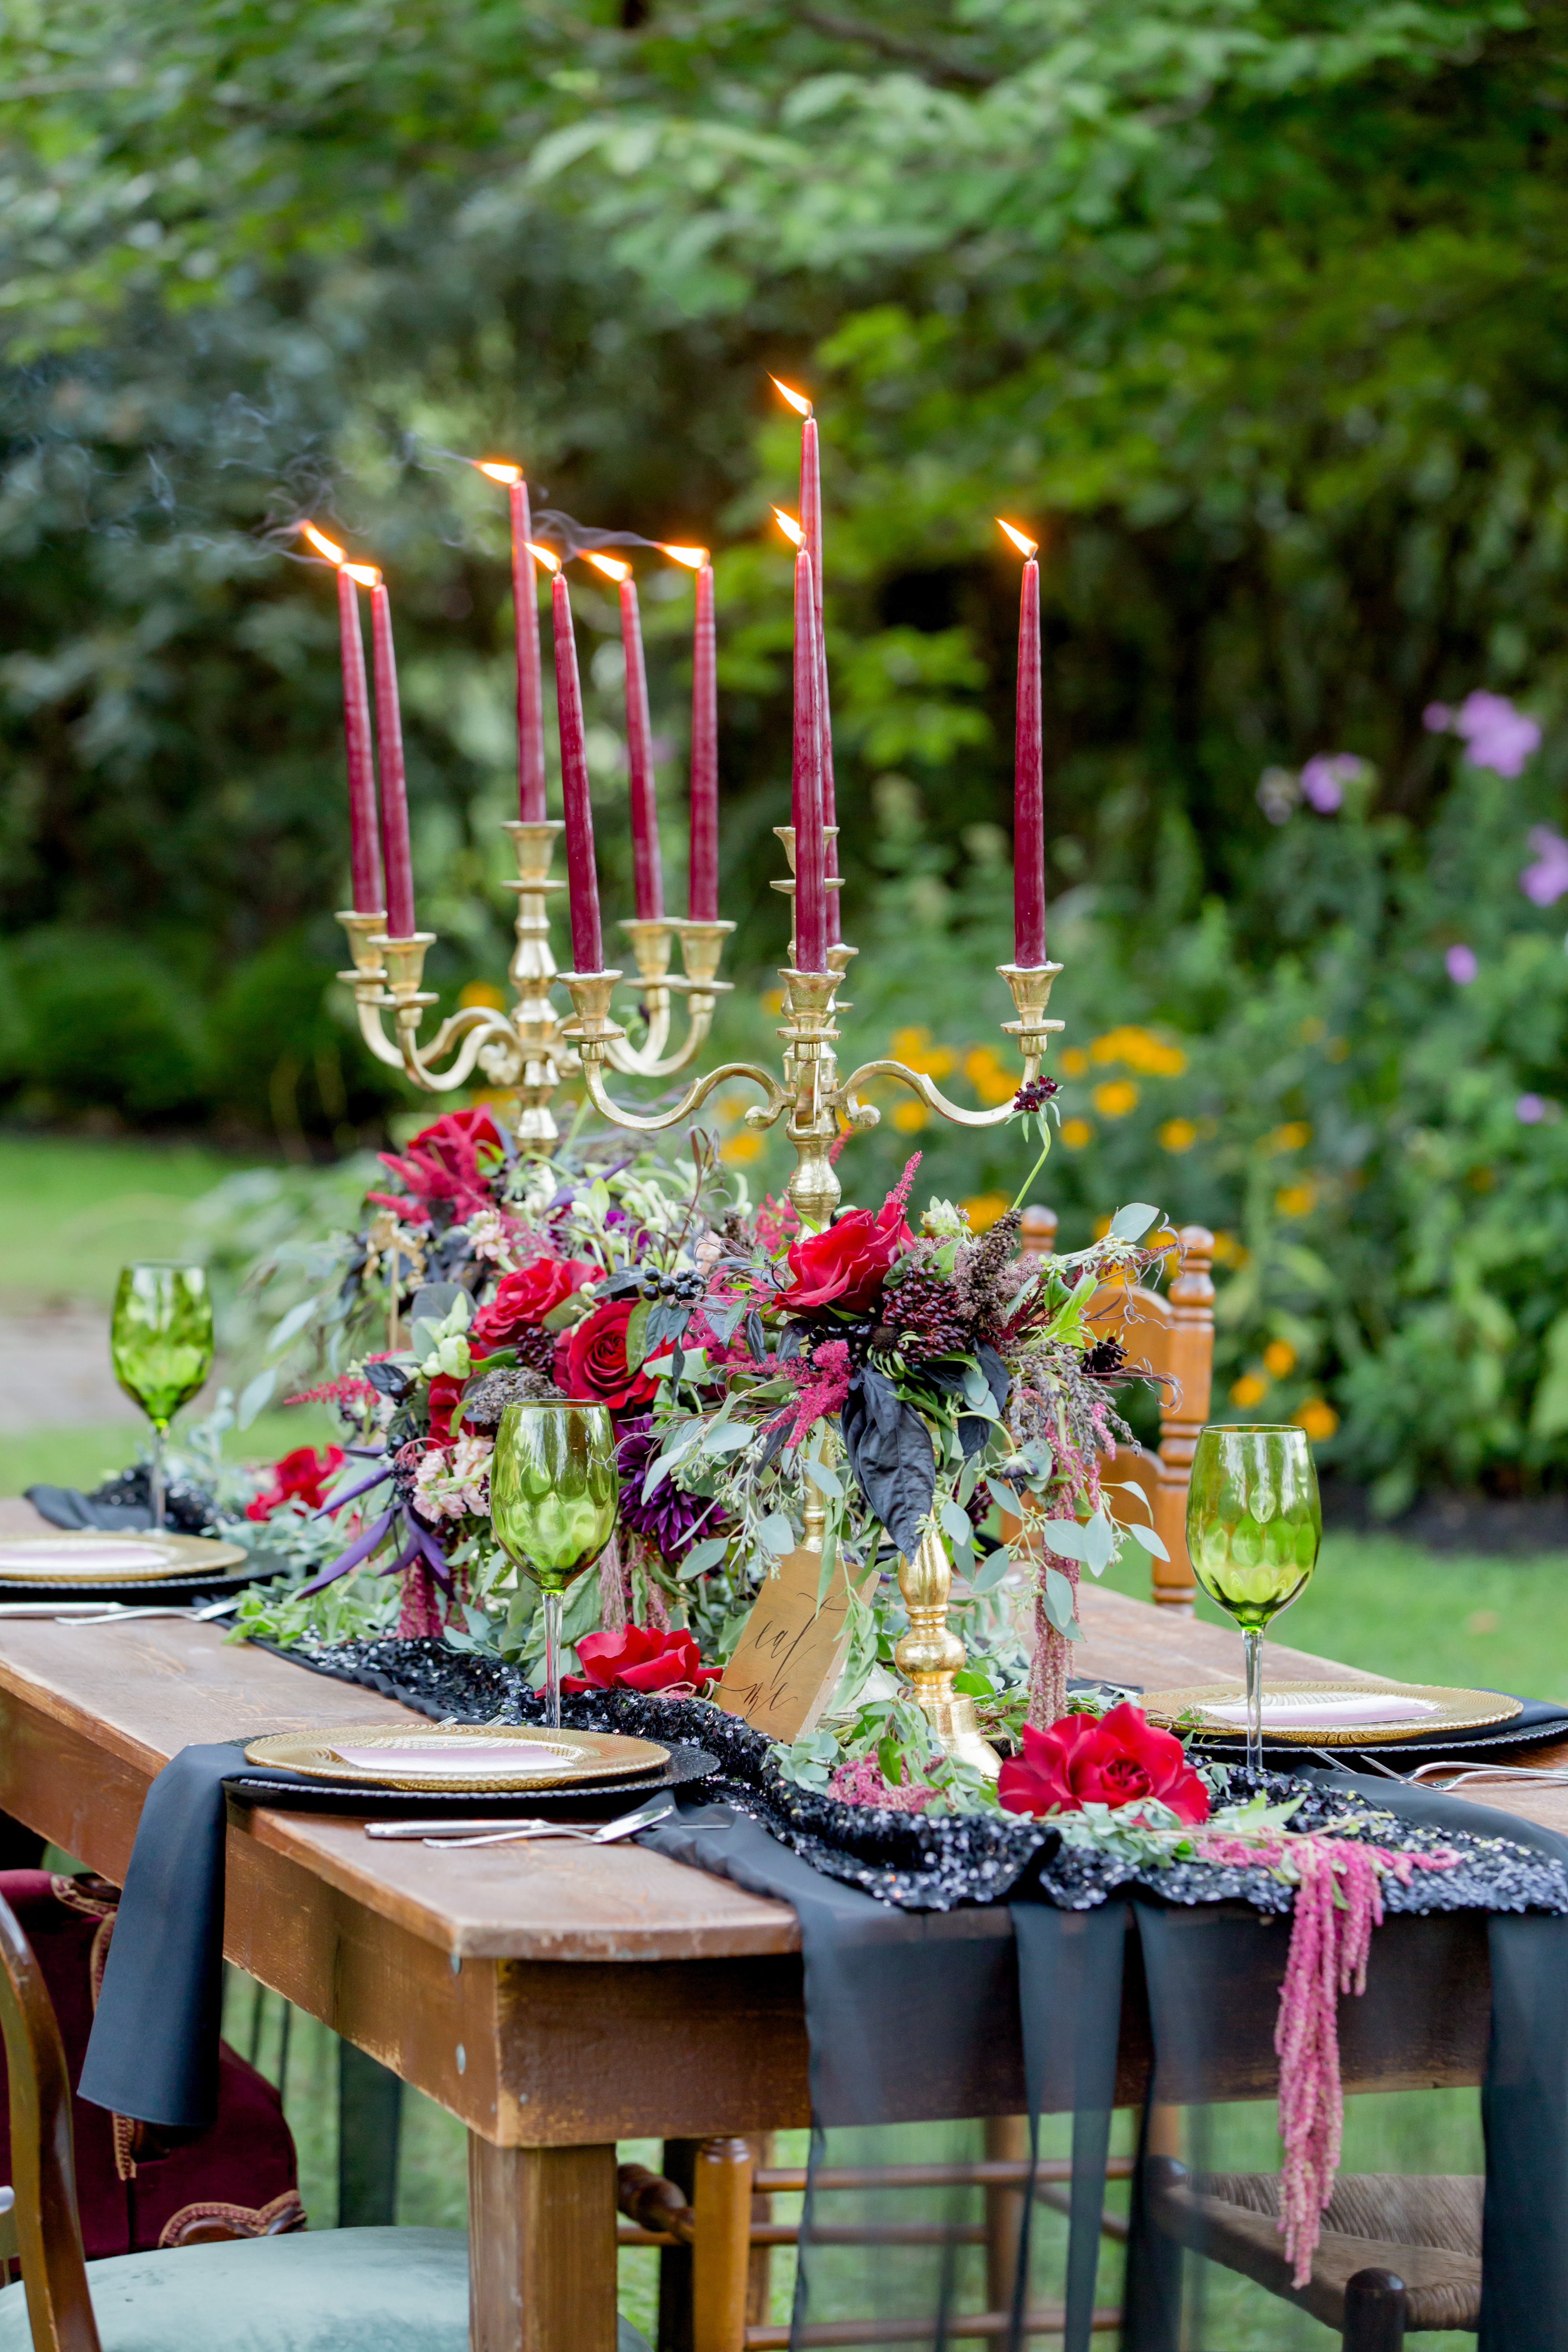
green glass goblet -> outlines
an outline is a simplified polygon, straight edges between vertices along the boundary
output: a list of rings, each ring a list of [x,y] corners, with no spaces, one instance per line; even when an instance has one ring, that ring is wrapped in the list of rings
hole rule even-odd
[[[1186,1530],[1189,1553],[1197,1582],[1243,1629],[1246,1658],[1247,1757],[1249,1769],[1262,1771],[1261,1648],[1265,1627],[1300,1594],[1313,1573],[1321,1540],[1321,1507],[1315,1469],[1305,1431],[1290,1425],[1222,1425],[1205,1427],[1197,1440],[1188,1496]]]
[[[596,1561],[614,1530],[618,1503],[615,1430],[606,1407],[563,1402],[508,1405],[500,1419],[490,1465],[491,1527],[501,1549],[541,1590],[545,1628],[545,1724],[559,1728],[562,1605],[564,1591]]]
[[[119,1384],[147,1414],[153,1427],[151,1496],[153,1528],[162,1531],[165,1524],[163,1454],[166,1428],[175,1412],[199,1391],[212,1367],[214,1352],[213,1316],[205,1267],[196,1265],[145,1262],[124,1267],[119,1279],[110,1328],[111,1363]]]

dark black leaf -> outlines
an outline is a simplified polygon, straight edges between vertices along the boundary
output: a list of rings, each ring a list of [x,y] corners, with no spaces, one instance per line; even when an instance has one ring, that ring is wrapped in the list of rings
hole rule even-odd
[[[458,1286],[454,1282],[423,1284],[416,1292],[409,1311],[410,1325],[422,1319],[437,1324],[445,1319],[461,1294]]]
[[[746,1349],[753,1360],[760,1362],[767,1352],[764,1328],[760,1313],[754,1309],[749,1309],[745,1317],[743,1334]]]
[[[780,1331],[776,1350],[779,1360],[787,1361],[801,1352],[804,1339],[807,1336],[805,1328],[793,1323],[786,1323]]]
[[[997,1350],[988,1343],[982,1341],[975,1349],[975,1358],[990,1389],[997,1412],[1001,1412],[1005,1406],[1010,1388],[1010,1377]]]
[[[745,1300],[737,1298],[720,1304],[710,1304],[704,1308],[706,1318],[716,1338],[721,1343],[728,1345],[737,1325],[746,1311]]]
[[[398,1402],[407,1396],[414,1385],[414,1375],[408,1368],[392,1361],[371,1361],[364,1366],[364,1375],[369,1383],[380,1393]]]
[[[645,1338],[645,1360],[660,1350],[667,1342],[673,1340],[679,1343],[685,1332],[690,1318],[690,1308],[680,1305],[655,1304],[649,1309]]]
[[[931,1512],[934,1492],[935,1463],[931,1435],[919,1412],[898,1396],[889,1380],[868,1364],[856,1375],[842,1411],[841,1424],[850,1465],[870,1508],[905,1556],[911,1557],[919,1546],[921,1523]]]

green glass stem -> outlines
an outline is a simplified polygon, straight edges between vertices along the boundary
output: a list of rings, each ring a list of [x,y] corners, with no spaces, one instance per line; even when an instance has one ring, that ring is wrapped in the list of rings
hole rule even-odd
[[[150,1496],[153,1529],[158,1532],[164,1531],[166,1523],[166,1510],[164,1461],[165,1431],[162,1424],[154,1423],[153,1426],[152,1453],[150,1477]]]
[[[546,1728],[561,1728],[561,1643],[563,1611],[563,1596],[560,1591],[545,1587],[541,1593],[545,1640],[544,1657],[544,1721]]]
[[[1246,1626],[1244,1630],[1245,1667],[1247,1715],[1247,1761],[1249,1771],[1261,1773],[1264,1763],[1261,1717],[1263,1629],[1259,1626]]]

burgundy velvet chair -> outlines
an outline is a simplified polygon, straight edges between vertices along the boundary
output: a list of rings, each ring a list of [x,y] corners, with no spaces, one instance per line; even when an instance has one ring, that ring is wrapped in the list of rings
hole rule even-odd
[[[56,1875],[41,1870],[0,1870],[0,1898],[9,1905],[32,1947],[58,2019],[70,2083],[75,2168],[85,2252],[88,2261],[210,2241],[268,2236],[304,2228],[294,2146],[277,2089],[226,2044],[221,2048],[217,2117],[199,2137],[163,2149],[150,2130],[75,2096],[119,1900],[119,1890],[98,1877]],[[0,2062],[0,2181],[12,2179],[8,2111]]]

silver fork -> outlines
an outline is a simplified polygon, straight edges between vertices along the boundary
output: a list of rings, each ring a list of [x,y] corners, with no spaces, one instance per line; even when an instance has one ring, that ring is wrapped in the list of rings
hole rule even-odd
[[[420,1841],[426,1846],[440,1850],[457,1850],[499,1844],[555,1839],[603,1846],[625,1839],[665,1818],[674,1809],[673,1801],[667,1797],[650,1801],[592,1830],[567,1823],[539,1820],[507,1823],[484,1832],[430,1836],[427,1832]]]

